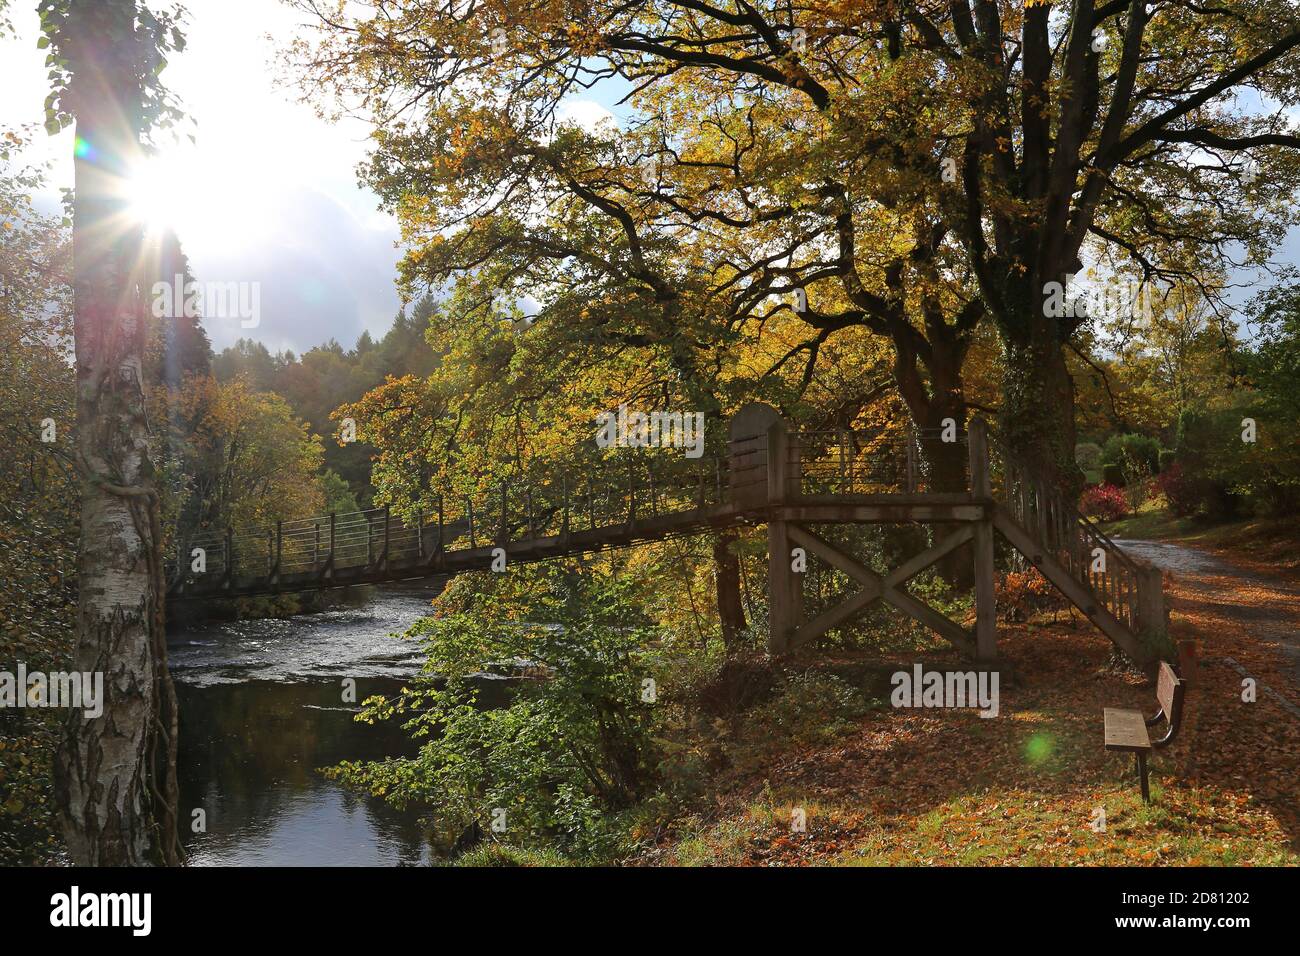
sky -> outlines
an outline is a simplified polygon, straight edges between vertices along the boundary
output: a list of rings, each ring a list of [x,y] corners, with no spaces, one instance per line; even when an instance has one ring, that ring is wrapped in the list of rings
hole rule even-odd
[[[379,337],[388,329],[401,304],[395,285],[399,232],[395,218],[379,210],[377,196],[357,183],[356,165],[365,158],[368,129],[360,120],[324,121],[277,79],[276,49],[295,35],[301,16],[275,0],[187,0],[186,51],[172,57],[162,76],[191,120],[175,143],[162,139],[160,153],[139,183],[139,204],[173,221],[196,278],[205,283],[258,283],[259,324],[250,328],[237,316],[205,319],[204,325],[217,351],[244,337],[258,339],[274,352],[287,348],[299,353],[332,337],[349,348],[364,329]],[[34,0],[10,4],[17,37],[0,38],[0,128],[41,122],[47,87]],[[52,163],[48,189],[37,201],[44,211],[58,211],[60,188],[72,185],[72,131],[53,137],[39,131],[26,160]],[[595,97],[566,104],[567,115],[585,126],[612,115],[609,108]]]

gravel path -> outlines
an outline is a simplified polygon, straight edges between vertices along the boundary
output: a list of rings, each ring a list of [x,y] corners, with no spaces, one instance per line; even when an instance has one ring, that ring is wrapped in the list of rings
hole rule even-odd
[[[1207,552],[1176,543],[1116,538],[1116,543],[1137,557],[1147,560],[1167,572],[1173,612],[1194,620],[1210,638],[1226,629],[1242,632],[1261,652],[1271,645],[1276,648],[1284,663],[1281,673],[1288,678],[1289,686],[1279,689],[1293,701],[1300,697],[1300,587],[1276,577],[1245,569]],[[1214,642],[1209,640],[1204,652],[1214,655]]]

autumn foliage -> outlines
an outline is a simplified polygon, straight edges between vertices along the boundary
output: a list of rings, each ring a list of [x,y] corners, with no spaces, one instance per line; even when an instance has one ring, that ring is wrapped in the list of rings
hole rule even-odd
[[[1080,510],[1083,515],[1106,521],[1115,520],[1122,517],[1127,513],[1128,505],[1123,489],[1111,484],[1102,484],[1086,488],[1080,498]]]

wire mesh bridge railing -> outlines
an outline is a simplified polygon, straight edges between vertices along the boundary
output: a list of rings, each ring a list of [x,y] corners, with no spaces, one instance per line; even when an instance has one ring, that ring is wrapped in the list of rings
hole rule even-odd
[[[621,449],[598,460],[585,462],[577,473],[539,480],[517,477],[482,484],[468,492],[437,494],[427,509],[395,510],[387,507],[282,520],[250,527],[200,530],[184,537],[168,564],[172,597],[272,592],[432,574],[463,569],[457,554],[482,562],[485,552],[502,547],[514,558],[585,551],[726,525],[740,520],[741,501],[765,488],[768,467],[765,435],[730,441],[726,452],[689,459],[678,449]],[[930,487],[917,443],[927,437],[883,429],[806,429],[787,446],[792,473],[799,476],[797,495],[923,495]]]

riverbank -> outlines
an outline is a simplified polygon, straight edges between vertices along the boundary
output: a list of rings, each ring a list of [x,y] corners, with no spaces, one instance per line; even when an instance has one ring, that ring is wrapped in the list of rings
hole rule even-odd
[[[1078,615],[1041,614],[1026,624],[1000,623],[1000,648],[1012,676],[1002,689],[1002,713],[996,721],[955,710],[899,711],[878,707],[826,742],[773,741],[761,762],[742,773],[724,771],[708,783],[714,804],[678,818],[629,862],[644,865],[1298,865],[1300,859],[1300,656],[1300,591],[1292,587],[1296,558],[1294,521],[1250,521],[1205,528],[1151,509],[1106,530],[1165,569],[1173,639],[1196,641],[1202,664],[1190,681],[1188,718],[1176,743],[1152,759],[1153,804],[1142,805],[1129,759],[1105,752],[1101,735],[1103,707],[1126,706],[1154,712],[1154,691],[1139,674],[1116,668],[1110,644]],[[1247,678],[1258,691],[1249,701],[1242,698]],[[733,723],[743,739],[747,722],[742,714]],[[803,832],[791,826],[797,812],[807,823]],[[927,666],[943,667],[949,655],[937,655]],[[813,653],[808,666],[828,666]]]

